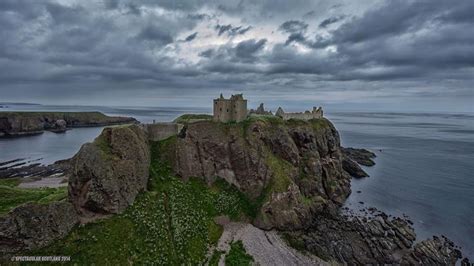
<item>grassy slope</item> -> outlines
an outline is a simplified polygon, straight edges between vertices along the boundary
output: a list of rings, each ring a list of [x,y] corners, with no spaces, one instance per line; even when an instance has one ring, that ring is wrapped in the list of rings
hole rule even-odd
[[[242,241],[238,240],[230,244],[230,250],[228,254],[226,254],[225,259],[225,264],[229,266],[241,266],[250,265],[254,261],[252,257],[248,254],[247,254],[242,242]]]
[[[218,242],[223,229],[213,222],[213,217],[224,214],[228,215],[234,219],[253,215],[252,205],[233,187],[224,182],[218,182],[210,188],[197,179],[184,182],[170,174],[171,170],[166,162],[160,160],[160,150],[164,149],[173,142],[173,138],[152,144],[152,161],[150,175],[149,191],[142,193],[130,207],[122,214],[98,222],[75,228],[70,235],[49,247],[32,253],[36,255],[62,254],[71,256],[72,262],[80,264],[127,264],[131,263],[146,264],[154,263],[163,265],[192,264],[197,264],[205,261],[208,248]]]
[[[173,122],[178,123],[185,123],[194,121],[199,120],[212,120],[213,116],[212,115],[204,114],[183,114],[174,120]]]
[[[0,215],[8,212],[14,208],[22,204],[30,202],[47,204],[47,203],[64,199],[67,197],[67,188],[55,188],[33,189],[27,189],[17,188],[16,186],[20,183],[19,179],[13,178],[15,179],[0,179]]]

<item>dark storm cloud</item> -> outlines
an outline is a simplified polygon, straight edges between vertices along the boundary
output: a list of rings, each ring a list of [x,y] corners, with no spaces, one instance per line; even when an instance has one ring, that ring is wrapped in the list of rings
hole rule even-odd
[[[330,25],[340,21],[346,17],[344,16],[338,16],[336,17],[331,17],[326,19],[322,21],[319,25],[320,28],[325,28]]]
[[[300,33],[306,31],[308,27],[308,24],[302,21],[292,20],[285,22],[279,26],[279,29],[282,31],[290,33]]]
[[[219,24],[215,26],[216,31],[218,32],[218,36],[220,36],[225,33],[229,36],[242,35],[244,34],[252,28],[251,26],[244,27],[242,26],[237,26],[235,27],[230,24],[226,25],[221,25]]]
[[[444,87],[453,93],[465,93],[474,83],[474,2],[469,0],[425,0],[411,1],[393,0],[376,4],[369,1],[356,4],[345,2],[301,0],[297,2],[266,0],[176,1],[130,0],[78,1],[71,3],[58,0],[41,1],[19,0],[1,0],[0,6],[0,92],[2,96],[19,95],[13,87],[21,85],[25,92],[41,92],[66,97],[74,91],[99,91],[105,94],[119,90],[133,90],[135,84],[144,91],[228,87],[247,87],[259,90],[289,86],[295,89],[309,89],[328,86],[325,90],[349,88],[360,90],[372,89],[377,84],[382,84],[381,91],[403,89],[392,85],[409,83],[415,93],[418,87]],[[462,89],[454,90],[451,84],[462,84]]]
[[[254,56],[256,52],[257,52],[262,49],[267,41],[266,39],[254,40],[256,39],[250,39],[252,40],[243,41],[237,44],[235,48],[236,53],[237,57],[245,58],[249,58]]]
[[[186,37],[184,41],[187,42],[189,42],[193,40],[197,37],[198,33],[199,32],[194,32],[196,33],[191,34]]]
[[[173,37],[169,31],[163,27],[157,26],[159,25],[154,25],[150,24],[150,25],[145,26],[142,30],[137,36],[137,38],[141,39],[154,41],[162,45],[165,45],[170,43],[173,42]]]

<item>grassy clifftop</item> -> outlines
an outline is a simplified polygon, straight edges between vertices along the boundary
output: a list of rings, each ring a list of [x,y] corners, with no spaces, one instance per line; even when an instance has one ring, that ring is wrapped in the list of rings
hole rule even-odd
[[[187,183],[172,175],[168,162],[161,155],[162,151],[176,138],[172,137],[165,140],[151,144],[152,160],[150,170],[149,189],[138,197],[134,203],[122,214],[93,223],[75,228],[67,237],[44,249],[34,252],[35,255],[61,254],[70,255],[73,262],[80,264],[89,264],[93,262],[100,264],[116,264],[121,265],[130,263],[167,265],[188,264],[201,264],[207,260],[208,249],[216,244],[222,232],[222,228],[214,222],[213,218],[220,215],[226,215],[233,219],[244,219],[255,214],[253,207],[247,199],[235,188],[223,181],[217,182],[209,188],[202,180],[192,178]]]
[[[65,199],[67,196],[67,190],[65,187],[61,188],[48,188],[28,189],[18,188],[17,186],[20,182],[20,180],[16,178],[11,178],[9,179],[0,179],[0,215],[4,214],[8,212],[14,208],[22,204],[29,203],[38,203],[45,204],[51,202]]]

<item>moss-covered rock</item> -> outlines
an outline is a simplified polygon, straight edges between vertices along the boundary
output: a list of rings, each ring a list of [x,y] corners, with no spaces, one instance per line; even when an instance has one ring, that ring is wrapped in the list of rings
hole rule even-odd
[[[93,218],[97,216],[120,213],[133,203],[138,193],[146,189],[149,173],[150,157],[147,136],[143,129],[135,124],[130,126],[105,128],[99,137],[95,139],[93,143],[83,145],[80,150],[71,161],[71,174],[69,182],[69,197],[80,214],[85,217]]]

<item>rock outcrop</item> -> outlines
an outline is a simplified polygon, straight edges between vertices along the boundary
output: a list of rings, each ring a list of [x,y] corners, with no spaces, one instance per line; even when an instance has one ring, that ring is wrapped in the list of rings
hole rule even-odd
[[[59,133],[66,131],[67,128],[81,127],[100,126],[113,125],[131,123],[137,123],[136,119],[129,117],[113,117],[107,116],[99,112],[0,112],[0,137],[13,137],[29,135],[40,134],[47,130]]]
[[[416,244],[411,251],[402,258],[401,264],[406,265],[454,265],[462,256],[460,251],[456,249],[453,242],[448,239],[444,237],[438,237],[434,236],[433,238],[425,240],[421,242]]]
[[[0,216],[0,254],[4,255],[26,250],[30,250],[46,246],[55,240],[66,236],[67,234],[79,221],[77,214],[72,204],[66,201],[61,201],[48,204],[28,204],[20,206],[16,208],[7,214]]]
[[[343,162],[342,160],[343,169],[353,177],[358,178],[366,177],[370,176],[358,165],[360,164],[366,166],[372,166],[376,164],[372,159],[376,157],[375,153],[372,152],[365,149],[347,148],[341,147],[341,151],[343,155]]]
[[[95,218],[104,215],[120,213],[133,202],[138,193],[146,189],[149,174],[150,156],[147,135],[143,128],[137,125],[119,127],[105,128],[101,134],[94,142],[83,145],[78,153],[72,158],[69,183],[69,196],[75,207],[83,218]]]
[[[345,154],[343,154],[342,162],[342,166],[345,171],[353,177],[357,178],[368,177],[369,175],[360,167],[358,163],[349,157]]]
[[[291,243],[309,251],[328,261],[333,260],[350,265],[438,265],[453,265],[461,256],[460,251],[455,248],[453,243],[447,239],[435,237],[413,245],[416,238],[415,232],[409,221],[401,218],[391,218],[383,213],[377,213],[370,217],[352,216],[345,216],[329,212],[318,216],[312,221],[312,225],[301,231],[286,232]]]
[[[284,121],[279,118],[266,118],[251,118],[241,123],[225,124],[205,121],[187,124],[181,136],[177,138],[175,149],[172,149],[175,173],[185,179],[191,177],[203,177],[209,184],[219,177],[234,185],[252,200],[260,203],[261,207],[254,224],[263,229],[291,229],[304,227],[314,214],[326,207],[342,204],[350,192],[350,177],[342,168],[342,158],[338,133],[332,124],[324,118],[307,121],[296,120]]]
[[[342,147],[341,150],[344,155],[358,163],[365,166],[371,166],[375,165],[375,163],[372,159],[376,158],[376,154],[370,151],[365,149],[347,148]]]

